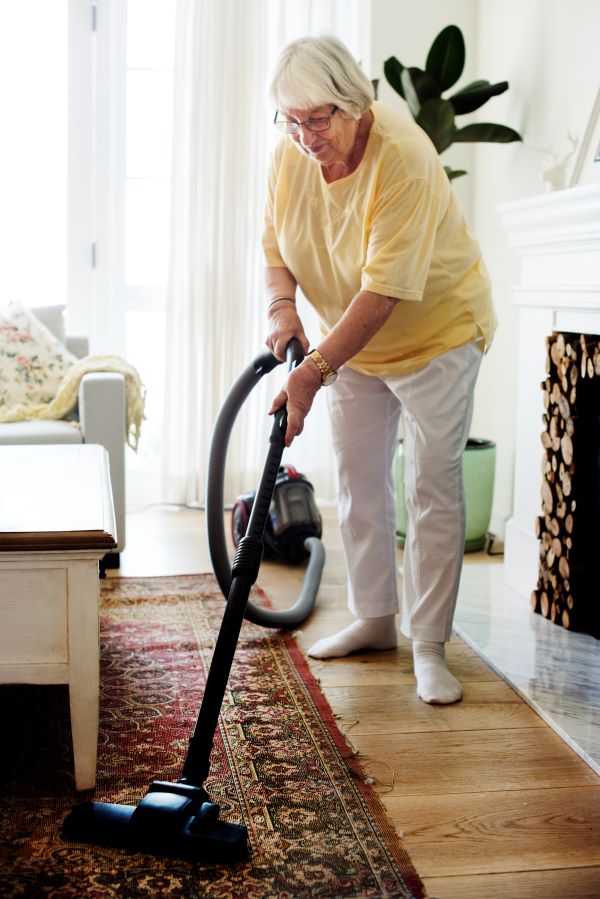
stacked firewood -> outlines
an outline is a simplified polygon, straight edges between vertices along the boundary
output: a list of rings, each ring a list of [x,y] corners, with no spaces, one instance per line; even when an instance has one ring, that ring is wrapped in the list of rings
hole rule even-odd
[[[600,547],[600,337],[556,332],[547,339],[547,377],[542,383],[545,411],[543,418],[545,428],[541,435],[544,452],[542,462],[542,514],[537,520],[536,534],[540,540],[540,556],[538,584],[531,597],[532,609],[566,628],[585,631],[600,638],[600,588],[595,573]]]

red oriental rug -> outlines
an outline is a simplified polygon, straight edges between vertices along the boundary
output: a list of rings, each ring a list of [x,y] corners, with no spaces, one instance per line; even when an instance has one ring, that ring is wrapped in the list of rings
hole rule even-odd
[[[0,766],[0,896],[5,897],[57,897],[133,899],[139,897],[240,897],[294,899],[317,897],[424,897],[424,888],[360,765],[333,721],[331,710],[292,637],[244,623],[215,742],[206,789],[221,808],[221,818],[246,824],[251,849],[248,859],[231,866],[202,864],[91,845],[62,842],[59,835],[62,820],[75,803],[87,799],[137,805],[153,779],[178,780],[193,728],[225,603],[211,575],[110,579],[102,582],[101,619],[101,715],[96,792],[76,795],[73,786],[67,687],[1,686],[4,725]],[[258,590],[252,601],[265,601]]]

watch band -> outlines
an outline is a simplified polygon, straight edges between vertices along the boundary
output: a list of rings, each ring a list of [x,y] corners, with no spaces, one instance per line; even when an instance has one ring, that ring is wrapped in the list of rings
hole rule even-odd
[[[326,361],[319,351],[315,349],[308,353],[307,358],[311,358],[320,370],[322,386],[327,386],[333,383],[337,378],[338,374]]]

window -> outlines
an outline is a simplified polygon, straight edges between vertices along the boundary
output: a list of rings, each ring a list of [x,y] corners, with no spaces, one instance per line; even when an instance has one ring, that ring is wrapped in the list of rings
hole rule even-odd
[[[138,456],[130,452],[128,466],[129,502],[157,500],[164,376],[164,313],[168,272],[174,47],[175,0],[127,0],[126,107],[125,144],[125,254],[123,303],[125,310],[126,356],[138,369],[147,389],[146,414]]]
[[[97,92],[96,242],[95,335],[101,350],[120,353],[137,368],[147,389],[146,414],[138,454],[128,451],[128,503],[157,501],[164,372],[164,316],[168,271],[175,9],[175,0],[99,0],[97,21],[98,63],[96,76]]]
[[[134,496],[157,482],[162,410],[164,317],[168,262],[175,0],[29,0],[25,3],[0,3],[0,80],[3,139],[0,143],[0,238],[3,256],[0,271],[0,308],[16,298],[28,305],[68,304],[68,332],[89,335],[91,352],[122,354],[137,367],[147,388],[147,411],[138,454],[128,451],[128,482]]]
[[[57,0],[50,4],[43,0],[28,0],[27,3],[0,3],[0,82],[3,135],[0,145],[0,243],[3,263],[0,267],[0,308],[13,299],[19,299],[26,305],[64,304],[67,300],[67,102],[68,0]]]
[[[126,102],[125,145],[126,160],[125,171],[125,284],[129,300],[139,300],[140,296],[148,297],[142,304],[161,305],[168,272],[170,180],[172,125],[174,30],[175,4],[172,0],[127,0]]]

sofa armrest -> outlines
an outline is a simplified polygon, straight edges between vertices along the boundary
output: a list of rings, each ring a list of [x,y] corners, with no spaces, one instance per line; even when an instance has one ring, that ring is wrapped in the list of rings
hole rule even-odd
[[[79,395],[79,415],[83,442],[104,445],[109,454],[111,480],[117,529],[117,551],[121,552],[125,545],[125,452],[126,430],[126,406],[125,379],[122,374],[109,372],[95,372],[84,375],[80,382]]]

